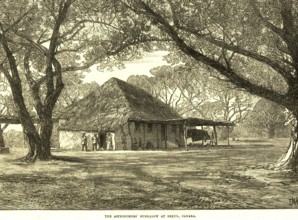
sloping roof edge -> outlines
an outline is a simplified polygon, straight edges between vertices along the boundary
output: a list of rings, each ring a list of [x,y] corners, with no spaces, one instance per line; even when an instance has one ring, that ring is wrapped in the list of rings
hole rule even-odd
[[[235,123],[226,121],[216,121],[204,119],[196,118],[180,118],[174,119],[156,120],[148,120],[144,119],[130,118],[129,121],[143,122],[154,123],[158,123],[177,124],[182,124],[186,123],[187,126],[235,126]]]

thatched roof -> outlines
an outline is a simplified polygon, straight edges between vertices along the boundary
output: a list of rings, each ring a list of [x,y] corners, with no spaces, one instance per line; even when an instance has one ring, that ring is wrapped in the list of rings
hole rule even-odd
[[[156,123],[173,124],[177,124],[189,126],[235,126],[235,123],[227,121],[214,121],[205,119],[197,118],[180,118],[182,119],[177,119],[161,120],[163,121],[157,120],[145,120],[147,119],[137,120],[132,119],[129,121],[137,121],[151,123]]]
[[[181,116],[170,107],[161,101],[155,98],[146,91],[131,84],[115,78],[112,78],[104,84],[97,90],[92,92],[81,100],[65,109],[63,118],[67,118],[66,122],[61,125],[60,129],[64,130],[79,131],[97,131],[102,129],[105,130],[115,130],[121,125],[125,124],[128,120],[154,120],[161,121],[175,119],[181,119]]]
[[[189,126],[235,126],[235,123],[227,121],[214,121],[205,119],[195,118],[186,118],[188,119],[184,119],[186,120],[186,124]]]

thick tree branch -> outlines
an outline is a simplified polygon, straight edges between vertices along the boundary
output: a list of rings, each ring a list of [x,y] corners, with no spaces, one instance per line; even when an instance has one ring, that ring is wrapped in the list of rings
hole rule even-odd
[[[0,35],[0,41],[4,50],[6,54],[6,56],[8,60],[11,72],[11,77],[8,71],[1,65],[0,66],[2,66],[1,69],[11,84],[12,82],[17,83],[21,81],[19,76],[16,62],[15,58],[11,50],[8,45],[8,42],[5,36],[1,32]]]
[[[8,81],[12,81],[12,78],[9,72],[4,66],[4,65],[0,63],[0,70],[4,75],[7,79]]]
[[[137,0],[139,6],[143,9],[145,14],[155,20],[155,22],[159,24],[159,28],[165,31],[173,40],[178,48],[183,52],[196,60],[205,64],[211,67],[216,70],[229,79],[229,81],[236,85],[237,87],[244,88],[251,93],[259,96],[264,97],[275,102],[283,103],[284,104],[288,104],[285,96],[278,93],[267,88],[263,86],[254,84],[248,80],[239,75],[231,69],[229,69],[218,62],[208,57],[197,51],[188,45],[186,43],[178,34],[175,30],[161,15],[157,13],[141,0]]]
[[[52,96],[52,93],[54,93],[54,83],[53,79],[54,75],[53,70],[53,61],[55,57],[55,55],[56,49],[58,45],[59,34],[61,26],[65,19],[66,19],[67,13],[69,9],[74,1],[75,0],[66,0],[64,3],[63,1],[60,3],[58,15],[52,32],[48,50],[47,59],[46,64],[47,62],[46,73],[47,94],[46,96],[48,97]]]
[[[24,56],[24,70],[26,79],[29,85],[31,94],[35,103],[35,108],[37,112],[38,115],[42,115],[43,106],[42,103],[41,98],[39,94],[39,89],[40,87],[33,78],[30,67],[30,59],[31,51],[27,50]]]
[[[263,63],[269,66],[275,70],[276,70],[279,75],[280,75],[288,82],[294,79],[294,78],[291,74],[291,73],[293,69],[291,68],[287,68],[286,66],[282,66],[278,63],[265,56],[261,55],[258,53],[250,51],[239,46],[233,45],[234,44],[229,44],[223,41],[215,39],[205,34],[202,34],[192,29],[181,26],[177,27],[182,30],[192,34],[213,44],[214,45],[244,56],[249,57],[253,59]],[[284,64],[288,65],[288,62]]]
[[[60,62],[55,58],[53,60],[53,64],[55,68],[56,78],[56,85],[54,89],[51,94],[46,96],[45,103],[45,108],[53,110],[54,107],[64,87],[64,84],[62,78],[62,70]]]
[[[5,125],[1,128],[3,132],[9,125],[10,124],[8,124],[3,124]]]
[[[22,33],[19,33],[17,30],[13,30],[14,34],[15,34],[20,37],[27,41],[29,43],[21,42],[17,42],[13,40],[9,39],[8,38],[9,42],[19,44],[26,47],[31,47],[35,49],[41,53],[45,55],[46,55],[48,54],[48,50],[43,46],[40,44],[35,42],[28,36]]]

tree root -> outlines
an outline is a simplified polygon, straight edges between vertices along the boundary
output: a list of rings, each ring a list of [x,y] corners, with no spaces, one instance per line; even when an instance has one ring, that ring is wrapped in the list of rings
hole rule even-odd
[[[292,140],[291,140],[289,144],[288,148],[285,154],[282,155],[279,159],[274,165],[274,169],[277,170],[281,171],[290,170],[294,172],[295,173],[297,172],[298,164],[298,142],[296,138]]]
[[[31,154],[24,156],[26,157],[19,158],[18,161],[30,164],[30,163],[34,163],[38,160],[39,161],[50,161],[54,159],[55,158],[51,155],[47,156],[39,156],[35,153],[36,154],[30,155]]]
[[[288,170],[289,172],[289,170],[295,172],[293,173],[297,173],[298,169],[296,161],[297,160],[285,159],[285,156],[284,158],[280,160],[274,165],[274,169],[280,171],[284,171]]]

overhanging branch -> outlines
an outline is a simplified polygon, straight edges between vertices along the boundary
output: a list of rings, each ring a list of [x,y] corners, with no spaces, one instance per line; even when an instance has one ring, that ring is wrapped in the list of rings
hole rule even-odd
[[[258,53],[250,51],[246,49],[244,49],[239,46],[233,45],[234,44],[229,44],[223,41],[215,39],[205,34],[198,33],[198,32],[189,28],[181,26],[178,26],[177,28],[187,32],[207,41],[208,42],[213,44],[214,45],[244,56],[248,57],[265,64],[271,67],[288,82],[294,79],[290,72],[291,72],[292,68],[286,68],[285,66],[281,66],[279,63],[272,60],[265,56],[261,55]],[[284,64],[288,65],[288,62]]]
[[[264,97],[275,102],[285,103],[285,96],[278,93],[262,86],[254,84],[248,80],[239,75],[231,69],[224,66],[220,63],[212,59],[197,51],[188,45],[186,43],[179,35],[175,30],[174,27],[169,24],[161,15],[157,13],[151,8],[142,0],[137,0],[139,6],[144,10],[143,13],[155,20],[155,22],[159,24],[159,28],[166,32],[175,43],[178,48],[183,52],[194,59],[207,65],[213,68],[229,79],[229,81],[236,85],[238,87],[246,89],[247,91],[251,93],[259,96]]]

